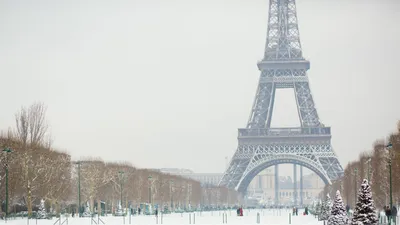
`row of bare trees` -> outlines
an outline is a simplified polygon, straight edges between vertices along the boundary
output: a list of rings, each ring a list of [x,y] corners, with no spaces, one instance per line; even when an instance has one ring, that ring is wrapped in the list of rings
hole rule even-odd
[[[128,163],[106,163],[101,160],[91,159],[92,160],[78,161],[79,165],[74,167],[75,173],[73,174],[78,174],[77,170],[80,169],[81,194],[82,198],[89,202],[92,208],[94,205],[94,201],[105,201],[109,206],[121,201],[122,196],[122,206],[131,204],[136,205],[143,202],[177,208],[183,208],[189,206],[196,207],[199,205],[231,205],[236,204],[238,200],[238,196],[236,191],[229,190],[223,187],[202,187],[199,182],[186,178],[174,175],[162,173],[155,170],[143,169],[138,169],[132,166]],[[74,188],[72,192],[76,202],[76,198],[78,189]],[[74,186],[76,187],[78,177],[74,177]]]
[[[348,163],[344,171],[344,175],[341,179],[336,181],[331,185],[325,187],[324,194],[329,193],[333,196],[335,190],[341,190],[345,202],[351,206],[354,206],[357,194],[360,186],[363,179],[369,179],[370,181],[374,201],[376,206],[381,209],[385,206],[390,204],[390,200],[389,189],[390,185],[389,180],[389,161],[392,165],[392,178],[393,204],[400,204],[400,121],[397,127],[397,131],[389,135],[388,140],[377,140],[373,145],[373,149],[369,151],[361,153],[358,160]]]
[[[0,152],[0,203],[3,203],[0,212],[4,210],[5,190],[5,167],[8,166],[9,172],[9,212],[17,205],[24,207],[30,215],[43,198],[52,209],[59,211],[63,207],[78,203],[78,181],[80,183],[81,204],[88,202],[93,211],[94,203],[105,202],[109,205],[115,205],[122,200],[121,205],[125,206],[129,204],[149,203],[163,205],[173,205],[173,207],[196,206],[200,204],[237,204],[238,192],[221,187],[202,187],[199,182],[179,176],[161,173],[155,170],[139,169],[128,163],[113,163],[94,158],[73,162],[69,154],[53,149],[46,119],[46,106],[41,103],[36,103],[28,108],[23,107],[15,116],[16,122],[16,129],[11,129],[7,132],[0,133],[0,149],[11,148],[13,153]]]

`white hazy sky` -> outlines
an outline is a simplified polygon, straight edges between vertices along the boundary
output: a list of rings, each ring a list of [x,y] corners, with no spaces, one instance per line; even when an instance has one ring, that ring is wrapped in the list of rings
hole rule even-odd
[[[197,172],[224,172],[225,156],[232,157],[237,145],[237,128],[245,127],[256,90],[259,74],[256,64],[263,56],[268,18],[268,0],[116,0],[112,1],[100,0],[35,0],[0,0],[0,73],[1,95],[0,124],[2,129],[14,126],[14,113],[23,105],[28,105],[36,101],[43,101],[48,107],[48,118],[57,148],[68,151],[75,158],[86,156],[97,156],[109,161],[131,161],[135,166],[152,168],[169,167],[189,168]],[[304,56],[311,61],[311,69],[308,73],[315,102],[322,122],[333,129],[332,144],[343,166],[349,161],[357,158],[360,152],[371,149],[373,142],[395,130],[396,123],[400,118],[400,107],[398,103],[400,35],[400,2],[396,0],[297,0],[298,16]],[[272,126],[295,126],[298,122],[293,90],[278,91]]]

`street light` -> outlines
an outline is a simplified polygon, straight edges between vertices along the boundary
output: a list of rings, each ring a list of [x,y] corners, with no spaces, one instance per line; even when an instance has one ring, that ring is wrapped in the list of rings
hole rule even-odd
[[[7,147],[8,148],[3,149],[3,153],[4,151],[6,155],[6,163],[5,167],[6,177],[6,197],[5,201],[6,199],[5,208],[5,221],[8,215],[8,198],[9,200],[8,195],[8,156],[7,158],[8,153],[11,153],[12,151],[11,149]]]
[[[390,209],[391,211],[393,207],[392,196],[392,151],[390,151],[392,148],[392,144],[390,141],[385,147],[389,152],[389,157],[388,161],[389,167],[389,175],[390,191]],[[389,225],[391,225],[391,218],[392,220],[391,216],[389,220]]]
[[[123,186],[122,179],[123,181],[124,172],[122,171],[117,172],[119,173],[120,185],[120,203],[122,208],[123,196],[123,191],[122,184]]]
[[[80,191],[81,193],[80,176],[81,163],[82,162],[78,161],[74,163],[78,165],[78,211],[79,217],[82,217],[81,210],[81,195]]]

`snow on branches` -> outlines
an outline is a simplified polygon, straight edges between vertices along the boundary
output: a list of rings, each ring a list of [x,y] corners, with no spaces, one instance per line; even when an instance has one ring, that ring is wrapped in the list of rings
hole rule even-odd
[[[337,190],[336,195],[332,208],[330,215],[328,219],[328,224],[331,225],[341,225],[348,224],[348,218],[346,210],[339,190]]]
[[[364,179],[361,185],[360,192],[359,190],[357,203],[356,205],[352,220],[352,225],[356,225],[360,223],[361,221],[361,224],[365,224],[376,225],[378,222],[376,211],[372,197],[371,187],[366,179]]]

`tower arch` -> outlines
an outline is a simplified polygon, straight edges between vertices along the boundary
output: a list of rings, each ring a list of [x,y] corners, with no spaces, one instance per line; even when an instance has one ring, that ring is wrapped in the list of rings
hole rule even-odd
[[[243,174],[242,178],[239,182],[235,189],[244,194],[251,182],[257,174],[266,169],[270,167],[275,165],[286,164],[294,164],[299,165],[305,167],[309,169],[319,176],[326,185],[331,184],[331,182],[328,176],[324,170],[315,165],[312,160],[305,157],[301,158],[302,157],[293,157],[293,155],[281,155],[273,159],[267,159],[258,161],[256,165]]]

